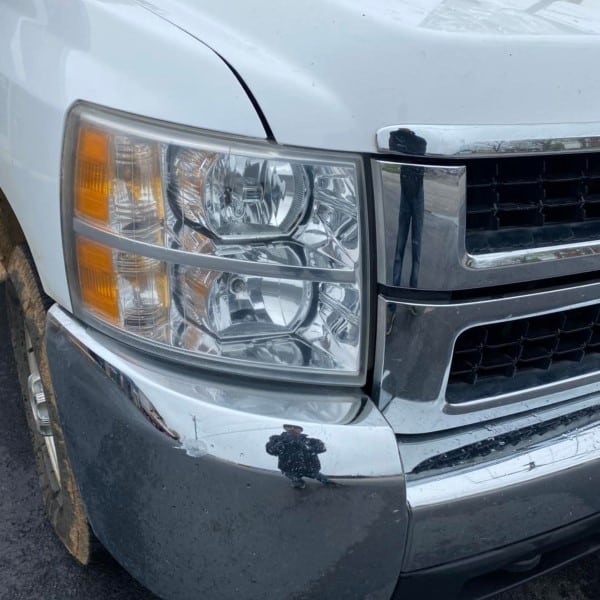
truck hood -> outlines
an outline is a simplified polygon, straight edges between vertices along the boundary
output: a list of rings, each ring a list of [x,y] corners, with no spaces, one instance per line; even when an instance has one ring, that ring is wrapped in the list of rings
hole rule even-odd
[[[188,33],[217,52],[244,82],[265,118],[267,132],[283,144],[366,152],[376,151],[375,132],[383,126],[427,124],[440,125],[477,124],[564,123],[600,121],[600,78],[594,75],[596,59],[600,54],[600,17],[595,0],[552,1],[512,0],[315,0],[285,4],[279,1],[199,3],[195,0],[136,0],[140,4]],[[202,73],[190,73],[190,77],[202,78]],[[206,81],[206,93],[210,93],[210,81]]]

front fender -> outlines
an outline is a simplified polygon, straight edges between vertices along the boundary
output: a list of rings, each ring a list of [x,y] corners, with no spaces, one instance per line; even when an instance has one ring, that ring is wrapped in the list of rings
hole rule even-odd
[[[206,46],[136,3],[128,0],[110,1],[83,0],[68,2],[57,0],[24,1],[0,0],[0,184],[25,234],[46,293],[66,308],[71,308],[62,251],[60,200],[61,153],[65,118],[70,106],[79,99],[134,113],[181,124],[260,138],[265,138],[264,128],[244,90],[226,64]]]

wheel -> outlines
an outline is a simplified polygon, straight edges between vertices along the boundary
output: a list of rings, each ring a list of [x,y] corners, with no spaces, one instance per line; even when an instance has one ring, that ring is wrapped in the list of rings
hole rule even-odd
[[[6,293],[8,315],[12,344],[39,476],[43,501],[49,519],[58,536],[71,554],[82,564],[87,564],[97,543],[90,530],[84,508],[65,448],[63,433],[58,419],[55,398],[49,372],[44,340],[46,313],[53,301],[43,293],[30,253],[25,245],[14,247],[7,265]]]

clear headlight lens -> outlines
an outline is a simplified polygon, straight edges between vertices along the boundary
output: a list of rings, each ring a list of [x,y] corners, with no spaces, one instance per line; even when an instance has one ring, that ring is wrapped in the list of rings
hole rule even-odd
[[[280,160],[272,160],[255,157],[178,148],[173,151],[170,190],[177,205],[185,216],[193,223],[207,229],[222,240],[272,238],[288,234],[298,222],[306,208],[309,189],[308,177],[302,165]]]
[[[137,119],[94,108],[78,107],[69,116],[65,149],[65,235],[74,309],[82,318],[126,335],[151,350],[172,352],[210,366],[228,364],[240,370],[255,373],[257,367],[288,378],[351,378],[356,382],[363,374],[365,302],[361,249],[362,172],[360,160],[357,156],[281,149],[272,144],[190,131]]]

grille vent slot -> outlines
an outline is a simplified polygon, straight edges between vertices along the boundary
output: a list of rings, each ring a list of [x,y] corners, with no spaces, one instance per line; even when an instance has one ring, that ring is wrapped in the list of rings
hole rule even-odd
[[[571,155],[558,154],[545,156],[507,157],[471,160],[467,162],[467,193],[466,248],[469,253],[476,254],[531,248],[589,241],[600,238],[600,153],[581,154]]]
[[[447,398],[450,402],[458,402],[472,399],[475,391],[478,387],[484,396],[493,394],[496,385],[498,394],[512,389],[523,389],[539,383],[548,383],[595,371],[600,369],[600,304],[591,306],[522,319],[474,327],[463,332],[457,339],[455,344],[448,383]],[[513,380],[515,384],[506,386],[507,380]]]

